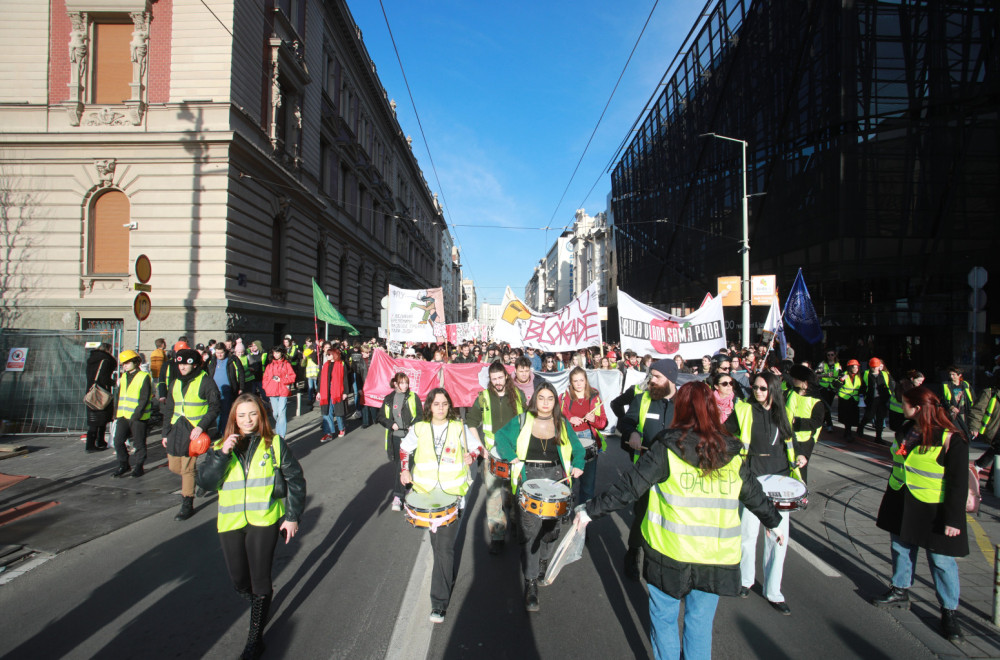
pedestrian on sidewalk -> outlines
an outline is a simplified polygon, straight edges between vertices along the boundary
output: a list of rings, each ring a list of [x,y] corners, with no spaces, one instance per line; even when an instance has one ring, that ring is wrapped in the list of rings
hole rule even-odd
[[[287,545],[298,531],[306,496],[306,483],[300,464],[283,438],[271,430],[263,403],[256,395],[242,394],[234,402],[223,435],[207,453],[198,474],[198,485],[206,490],[219,491],[217,527],[225,562],[233,585],[238,594],[251,603],[248,640],[240,658],[259,658],[264,650],[263,634],[273,595],[272,572],[273,556],[280,535]]]
[[[182,505],[174,520],[185,521],[193,515],[194,509],[196,456],[189,456],[189,444],[203,434],[217,418],[220,405],[220,395],[214,381],[202,368],[201,355],[196,349],[180,349],[176,355],[177,375],[172,381],[165,404],[162,443],[167,452],[169,470],[181,476]]]
[[[133,477],[137,478],[143,476],[147,452],[146,448],[147,426],[151,416],[153,388],[152,377],[147,373],[139,369],[140,357],[135,351],[125,350],[118,357],[123,369],[118,397],[117,420],[113,442],[117,454],[118,466],[112,476],[117,479],[131,472]],[[135,451],[135,464],[130,466],[129,454],[125,444],[130,437]]]
[[[345,394],[348,388],[350,374],[341,358],[341,352],[339,348],[329,348],[326,357],[320,376],[318,401],[323,409],[321,423],[324,433],[321,442],[331,441],[335,434],[339,437],[343,437],[346,432],[345,419],[346,409]]]
[[[107,343],[101,343],[96,349],[92,350],[86,365],[86,393],[95,384],[109,393],[112,391],[117,370],[117,363],[111,353],[112,349],[111,345]],[[85,452],[90,453],[106,450],[108,446],[105,436],[108,424],[112,421],[114,414],[114,407],[110,401],[104,409],[96,410],[87,405],[87,430]]]
[[[720,596],[736,596],[740,591],[741,527],[740,512],[764,523],[770,537],[783,520],[742,457],[742,443],[727,432],[708,384],[691,381],[677,389],[671,426],[660,433],[632,470],[624,472],[615,484],[584,506],[578,507],[574,525],[584,527],[591,519],[624,509],[638,499],[648,499],[648,507],[641,524],[644,552],[644,573],[648,586],[652,644],[656,659],[685,657],[690,660],[710,660],[712,653],[712,625]],[[685,602],[683,644],[678,643],[679,602]],[[775,542],[784,543],[779,531]]]
[[[385,397],[382,407],[378,409],[377,422],[386,428],[385,447],[389,461],[394,463],[393,480],[393,492],[392,511],[400,511],[408,489],[399,481],[402,465],[400,459],[400,443],[414,423],[422,420],[422,405],[418,395],[409,388],[409,378],[405,373],[399,372],[389,381],[394,390]]]
[[[208,374],[214,381],[220,392],[220,410],[216,425],[218,433],[222,433],[231,408],[235,399],[245,389],[245,375],[242,362],[231,354],[225,343],[217,342],[212,350],[214,354],[205,366]]]
[[[286,357],[286,348],[282,345],[275,345],[271,351],[271,358],[264,369],[262,386],[269,400],[275,421],[274,432],[284,437],[287,426],[287,400],[290,393],[290,388],[296,381],[296,376],[293,366]]]
[[[911,389],[903,395],[903,413],[908,422],[897,433],[891,451],[893,466],[876,521],[878,527],[890,533],[893,573],[890,589],[880,597],[871,599],[872,604],[879,606],[909,607],[908,589],[912,586],[916,561],[921,547],[927,551],[936,592],[941,608],[941,633],[950,640],[959,640],[963,635],[956,616],[960,593],[960,582],[956,558],[969,555],[965,510],[968,491],[968,442],[946,413],[939,398],[928,388],[922,386]]]
[[[857,427],[860,434],[859,402],[861,395],[862,379],[859,374],[860,364],[857,360],[851,359],[846,364],[846,372],[839,378],[841,385],[837,391],[838,403],[838,419],[844,427],[843,434],[845,438],[852,438],[851,427]]]

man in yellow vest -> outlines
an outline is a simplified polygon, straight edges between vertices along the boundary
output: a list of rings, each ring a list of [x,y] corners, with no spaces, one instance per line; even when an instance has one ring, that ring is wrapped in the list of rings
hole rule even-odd
[[[793,443],[795,456],[801,455],[810,458],[824,423],[824,416],[828,409],[820,399],[813,383],[813,372],[805,365],[793,365],[789,370],[788,374],[792,387],[786,397],[786,411],[794,433]],[[807,466],[799,468],[803,483],[806,480]]]
[[[832,349],[827,351],[825,361],[821,363],[816,371],[819,377],[820,395],[825,407],[824,430],[832,430],[832,407],[843,371],[837,359],[837,352]]]
[[[618,426],[622,439],[626,441],[633,456],[633,462],[637,462],[642,453],[648,449],[661,431],[670,427],[673,420],[673,398],[676,392],[677,364],[673,359],[661,359],[651,363],[649,385],[646,391],[637,391],[624,417],[619,418]],[[628,549],[624,557],[626,577],[638,582],[641,576],[642,522],[645,516],[648,500],[640,497],[633,506],[634,516],[628,539]]]
[[[882,441],[883,429],[888,410],[889,401],[895,389],[895,384],[881,359],[874,357],[869,360],[869,369],[862,375],[862,393],[865,403],[865,412],[859,425],[859,435],[863,435],[865,426],[871,421],[876,434],[876,439]]]
[[[971,437],[970,430],[967,419],[974,403],[972,391],[968,383],[963,377],[963,368],[953,365],[948,369],[948,381],[942,384],[943,402],[949,417],[967,438]]]
[[[402,467],[399,479],[403,485],[412,484],[414,492],[423,493],[441,491],[459,499],[459,512],[464,506],[464,499],[471,477],[470,466],[477,456],[482,456],[484,452],[482,445],[468,433],[468,429],[458,418],[448,393],[442,387],[429,391],[424,408],[424,420],[413,425],[400,443],[400,456]],[[459,523],[453,523],[430,529],[434,561],[430,592],[432,609],[429,620],[433,623],[442,623],[449,603],[454,580],[454,552]]]
[[[524,411],[526,404],[523,393],[514,385],[510,376],[499,362],[493,362],[488,368],[489,386],[480,392],[474,405],[467,409],[466,423],[477,440],[481,438],[487,452],[494,450],[495,433],[512,419]],[[487,495],[486,512],[490,538],[489,552],[494,555],[502,553],[506,536],[508,512],[510,508],[510,490],[507,486],[507,481],[494,476],[489,469],[487,460],[482,463],[482,473]]]
[[[143,466],[147,456],[146,445],[147,425],[151,415],[151,400],[153,393],[152,379],[150,374],[139,369],[141,359],[135,351],[125,350],[119,356],[119,362],[124,370],[119,385],[117,419],[113,441],[118,461],[118,469],[111,475],[115,478],[123,477],[131,471],[133,477],[141,477],[144,473]],[[130,436],[135,452],[135,466],[130,468],[129,454],[125,443]]]
[[[196,350],[184,349],[177,352],[176,361],[178,375],[168,390],[165,408],[162,444],[167,449],[168,465],[169,470],[181,476],[182,506],[174,520],[186,520],[194,514],[193,503],[195,492],[195,469],[197,456],[189,456],[189,444],[207,430],[218,416],[221,404],[219,391],[214,381],[201,367],[201,356]]]

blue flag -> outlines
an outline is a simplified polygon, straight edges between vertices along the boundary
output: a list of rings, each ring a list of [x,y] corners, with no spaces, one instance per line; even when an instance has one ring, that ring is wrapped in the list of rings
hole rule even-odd
[[[814,344],[822,341],[823,335],[819,320],[806,285],[800,268],[787,298],[783,318],[785,325],[795,331],[810,343]]]

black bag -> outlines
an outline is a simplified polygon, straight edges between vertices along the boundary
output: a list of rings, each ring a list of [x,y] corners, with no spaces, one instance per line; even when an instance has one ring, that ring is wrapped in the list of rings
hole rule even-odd
[[[284,499],[287,495],[287,483],[279,465],[275,462],[275,451],[271,450],[271,459],[274,472],[274,483],[271,495],[272,499]]]
[[[95,381],[88,390],[83,399],[85,405],[92,410],[99,411],[106,409],[112,402],[112,393],[98,385],[96,381],[98,380],[106,360],[102,360],[101,364],[95,377]]]

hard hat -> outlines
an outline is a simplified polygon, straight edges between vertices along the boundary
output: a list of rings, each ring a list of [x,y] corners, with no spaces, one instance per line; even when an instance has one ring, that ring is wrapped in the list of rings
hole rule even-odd
[[[876,357],[870,359],[868,364],[869,368],[875,368],[884,366],[883,361]]]
[[[188,453],[190,457],[196,457],[207,452],[211,444],[211,437],[205,432],[204,432],[194,440],[189,442],[189,449]]]
[[[861,368],[860,367],[860,363],[855,359],[850,359],[846,364],[847,367],[854,366]]]
[[[135,351],[131,350],[125,350],[119,354],[119,362],[124,363],[134,359],[138,359],[139,355]]]
[[[173,346],[173,351],[175,352],[179,351],[183,349],[191,349],[187,342],[181,341],[177,341]]]

